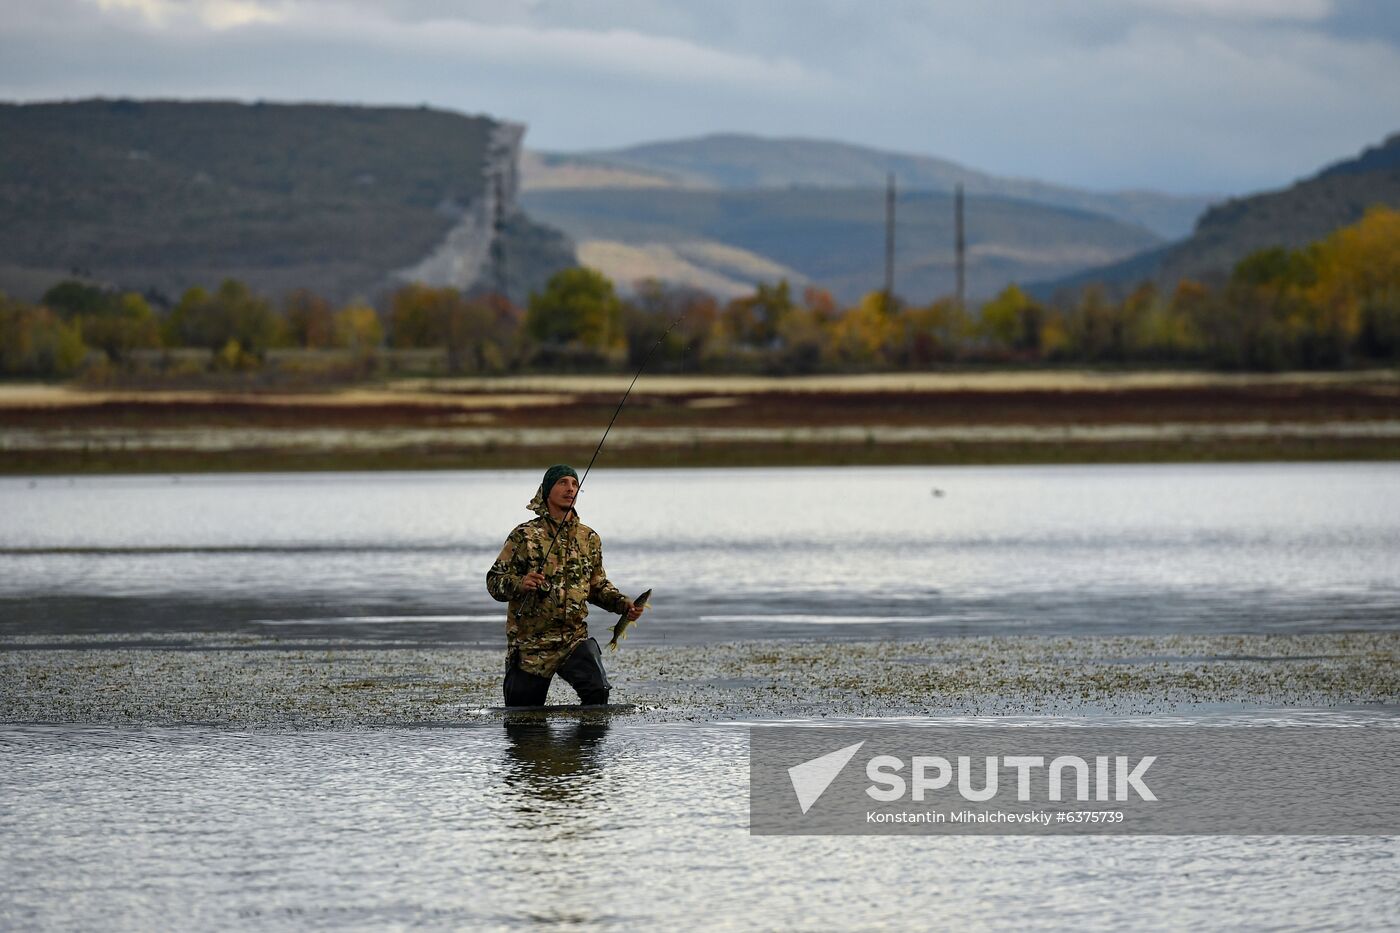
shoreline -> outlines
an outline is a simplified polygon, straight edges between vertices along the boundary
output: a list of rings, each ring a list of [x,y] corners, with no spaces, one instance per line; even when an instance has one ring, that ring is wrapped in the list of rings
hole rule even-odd
[[[615,702],[638,705],[628,718],[657,723],[767,718],[1068,715],[1155,715],[1228,708],[1308,708],[1400,704],[1400,632],[1355,632],[1307,635],[1041,636],[927,638],[904,642],[749,641],[686,646],[635,646],[607,659]],[[0,643],[0,722],[11,724],[208,725],[240,729],[335,728],[479,723],[500,705],[501,649],[395,647],[300,639],[295,646],[279,646],[278,639],[187,633],[153,639],[146,635],[108,636],[103,647],[74,647],[91,636],[14,636]],[[556,678],[550,703],[576,703],[571,690]]]
[[[1251,374],[1034,372],[932,373],[777,378],[657,376],[642,380],[621,416],[600,464],[615,467],[690,467],[1400,460],[1400,377],[1396,372]],[[614,413],[626,377],[520,378],[403,380],[378,386],[298,394],[192,390],[127,391],[30,384],[0,385],[0,475],[518,468],[587,457]]]
[[[299,387],[232,385],[123,387],[67,381],[0,380],[0,408],[41,405],[62,406],[91,400],[150,399],[169,401],[195,401],[241,397],[299,403],[315,398],[333,406],[394,401],[439,402],[444,396],[619,393],[631,386],[635,395],[690,395],[700,393],[797,393],[1071,391],[1115,391],[1144,389],[1378,385],[1400,393],[1400,367],[1328,371],[1231,372],[1218,370],[1049,368],[1044,367],[797,375],[644,373],[633,387],[631,374],[523,374],[482,376],[395,377],[377,380]]]
[[[601,457],[597,466],[609,469],[662,469],[923,466],[1023,466],[1223,463],[1400,462],[1400,441],[1390,439],[1347,441],[1319,438],[1214,444],[996,444],[912,445],[872,447],[787,444],[704,450],[689,448],[655,449]],[[212,455],[193,450],[154,455],[144,451],[106,451],[75,456],[65,451],[0,452],[0,476],[14,477],[252,473],[379,472],[535,469],[548,462],[586,462],[590,452],[579,448],[540,447],[516,450],[435,450],[301,452],[297,451],[240,450]]]

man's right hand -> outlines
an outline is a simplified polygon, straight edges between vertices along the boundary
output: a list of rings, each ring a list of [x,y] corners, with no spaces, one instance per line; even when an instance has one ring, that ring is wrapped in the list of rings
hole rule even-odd
[[[533,591],[545,583],[546,577],[541,573],[532,571],[522,577],[521,584],[522,589],[528,591]]]

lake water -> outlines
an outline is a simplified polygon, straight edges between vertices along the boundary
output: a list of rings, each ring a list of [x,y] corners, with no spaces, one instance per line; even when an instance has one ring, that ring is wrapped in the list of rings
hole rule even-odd
[[[998,928],[1003,929],[1386,928],[1400,911],[1397,837],[972,838],[934,837],[749,837],[747,830],[748,723],[562,722],[514,724],[483,715],[450,728],[243,732],[216,728],[0,724],[0,928],[332,928],[749,929]],[[603,537],[609,576],[631,593],[654,586],[657,604],[633,637],[654,643],[763,638],[859,639],[991,633],[1300,632],[1395,628],[1400,620],[1400,466],[1337,465],[601,472],[590,478],[578,508]],[[483,577],[507,530],[524,517],[534,472],[0,479],[0,636],[215,631],[502,645],[502,608],[484,594]],[[1394,707],[1369,710],[1206,712],[1137,722],[1400,728]]]
[[[306,929],[777,929],[1381,929],[1393,926],[1400,900],[1394,881],[1400,844],[1396,837],[752,837],[747,832],[747,730],[742,723],[613,725],[572,721],[513,727],[496,721],[458,728],[255,733],[199,728],[0,727],[0,927],[132,930],[237,928]],[[1358,718],[1331,713],[1313,725],[1360,725]],[[1242,722],[1296,721],[1294,717],[1257,715]]]
[[[597,471],[578,502],[582,519],[601,533],[609,577],[632,595],[653,587],[654,605],[633,637],[647,641],[700,641],[757,637],[872,638],[991,633],[1282,632],[1388,628],[1400,621],[1400,464],[1273,464],[978,468]],[[227,631],[502,644],[504,612],[483,589],[486,571],[539,481],[535,472],[495,472],[0,479],[0,633]]]

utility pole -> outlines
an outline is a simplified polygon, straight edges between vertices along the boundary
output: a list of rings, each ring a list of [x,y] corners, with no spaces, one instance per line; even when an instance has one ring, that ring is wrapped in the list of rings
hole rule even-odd
[[[887,178],[886,205],[886,223],[884,291],[887,308],[892,305],[894,292],[895,211],[895,177],[893,173],[888,173]]]
[[[965,311],[965,256],[966,252],[964,218],[964,200],[963,187],[961,183],[956,186],[955,197],[955,245],[956,267],[956,300],[959,311]]]

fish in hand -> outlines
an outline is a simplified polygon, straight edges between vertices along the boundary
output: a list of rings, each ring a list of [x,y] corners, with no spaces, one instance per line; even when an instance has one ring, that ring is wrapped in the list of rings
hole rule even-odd
[[[608,645],[610,650],[616,651],[620,640],[624,639],[628,630],[634,623],[628,618],[628,614],[623,612],[612,630],[612,638]],[[648,589],[637,598],[633,603],[634,608],[643,608],[647,605],[652,591]]]

